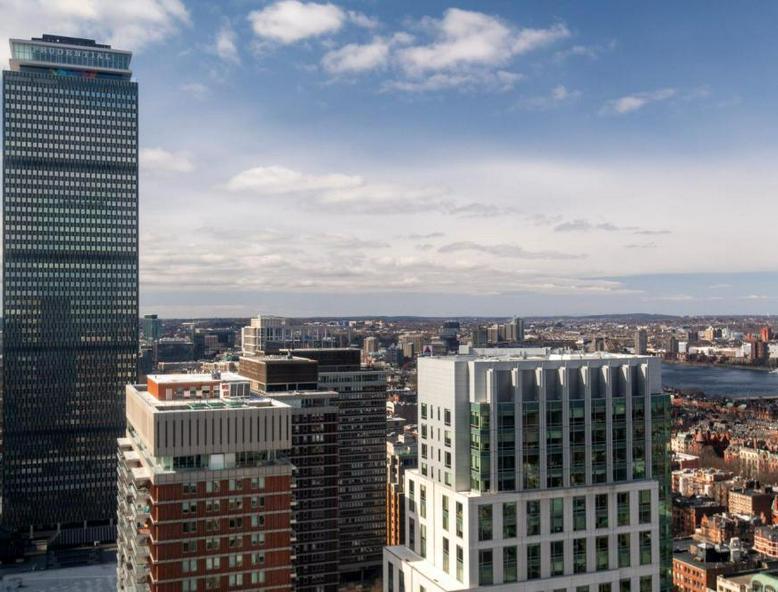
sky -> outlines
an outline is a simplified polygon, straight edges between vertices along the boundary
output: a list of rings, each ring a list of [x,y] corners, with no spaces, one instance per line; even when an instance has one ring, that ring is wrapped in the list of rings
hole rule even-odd
[[[175,0],[0,0],[0,62],[7,64],[9,38],[52,33],[87,36],[134,52],[132,67],[140,92],[140,244],[141,312],[170,317],[248,316],[258,313],[309,316],[359,315],[518,316],[645,312],[675,314],[778,314],[778,166],[778,75],[775,71],[777,3],[764,1],[735,4],[721,1],[651,2],[525,0],[441,2],[356,0],[331,2],[228,0],[218,2]]]

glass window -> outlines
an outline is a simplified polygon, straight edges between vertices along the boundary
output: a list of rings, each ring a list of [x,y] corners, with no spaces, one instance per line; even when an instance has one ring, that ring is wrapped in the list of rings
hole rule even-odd
[[[503,512],[502,516],[503,520],[503,538],[505,539],[517,537],[517,513],[516,502],[510,502],[508,503],[503,503]]]
[[[456,577],[458,581],[463,582],[463,562],[464,564],[463,555],[463,550],[461,546],[457,545],[456,548]]]
[[[642,576],[640,579],[640,592],[652,592],[653,587],[652,582],[652,575]]]
[[[551,534],[563,532],[564,528],[564,498],[554,498],[550,500],[550,530]]]
[[[644,531],[639,533],[640,543],[640,565],[647,565],[652,563],[652,548],[651,531]]]
[[[507,546],[503,548],[503,583],[514,583],[518,581],[517,560],[517,546]]]
[[[391,562],[387,562],[387,584],[388,592],[394,592],[394,566]]]
[[[442,499],[442,526],[444,530],[448,531],[449,527],[449,500],[447,496],[443,495],[441,499]]]
[[[530,580],[540,578],[541,554],[541,549],[540,544],[529,544],[527,547],[527,579]]]
[[[419,490],[420,488],[420,497],[419,506],[420,510],[419,511],[422,518],[426,518],[426,488],[424,485],[420,485]]]
[[[556,576],[563,575],[564,571],[564,541],[552,541],[550,545],[551,559],[551,576]]]
[[[479,530],[478,541],[487,541],[492,539],[492,504],[484,504],[478,506]]]
[[[617,494],[617,526],[626,526],[630,524],[630,492],[621,492]]]
[[[628,533],[618,534],[618,563],[620,568],[630,567],[631,559],[631,535]]]
[[[420,549],[419,553],[421,557],[426,558],[427,554],[426,543],[427,539],[426,534],[426,524],[419,524],[420,542]]]
[[[456,536],[461,538],[463,535],[463,507],[460,502],[456,502]]]
[[[608,494],[599,494],[595,496],[595,528],[608,528]]]
[[[631,580],[628,578],[624,578],[626,579],[621,579],[619,583],[619,592],[631,592]]]
[[[573,498],[573,518],[574,522],[573,526],[575,531],[586,530],[586,496],[577,496]]]
[[[609,570],[609,537],[607,536],[599,536],[595,538],[596,560],[596,567],[597,571]]]
[[[600,583],[598,587],[598,592],[611,592],[611,583]]]
[[[527,536],[534,536],[540,534],[540,504],[539,500],[528,500],[526,504],[526,510],[527,518],[526,516]]]
[[[639,493],[639,524],[647,524],[651,522],[651,490],[641,490]]]
[[[449,544],[449,539],[443,536],[442,541],[442,550],[443,566],[443,570],[448,573],[449,569],[449,551],[450,553]]]
[[[587,543],[586,538],[573,539],[573,570],[575,574],[585,573],[587,570]]]
[[[493,584],[493,551],[490,549],[482,549],[478,551],[479,579],[479,585],[489,585]]]

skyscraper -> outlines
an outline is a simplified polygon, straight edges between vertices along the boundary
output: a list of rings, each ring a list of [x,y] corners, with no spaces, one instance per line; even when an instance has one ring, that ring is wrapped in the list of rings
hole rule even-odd
[[[289,459],[295,466],[293,524],[295,568],[294,591],[299,592],[336,592],[339,584],[338,559],[338,418],[337,395],[334,391],[317,390],[318,363],[306,358],[270,355],[261,357],[240,357],[240,372],[249,379],[253,394],[275,399],[290,406],[292,432]]]
[[[116,487],[116,440],[124,431],[124,385],[134,381],[138,343],[138,193],[137,84],[131,80],[130,53],[84,39],[45,35],[33,40],[11,39],[10,71],[3,71],[4,158],[3,165],[3,321],[3,400],[2,525],[7,529],[34,535],[43,531],[57,533],[52,542],[70,545],[115,537]]]
[[[636,331],[635,336],[634,354],[638,355],[645,355],[648,350],[648,339],[647,332],[645,328],[641,328]]]
[[[337,391],[339,480],[338,491],[338,558],[341,581],[364,579],[380,574],[382,550],[385,543],[386,529],[386,443],[386,372],[382,370],[360,367],[360,349],[295,349],[293,355],[318,361],[318,388]]]
[[[149,375],[146,384],[126,386],[127,436],[118,439],[118,500],[117,581],[120,592],[146,592],[269,589],[286,592],[293,590],[292,549],[292,512],[293,466],[286,457],[292,441],[292,410],[289,405],[263,397],[250,397],[249,380],[233,373]]]
[[[667,457],[669,398],[661,389],[660,362],[657,358],[609,355],[552,354],[534,357],[506,350],[505,355],[480,358],[476,355],[420,359],[418,366],[420,468],[404,473],[407,509],[405,544],[384,549],[384,592],[427,590],[431,592],[496,589],[535,592],[550,590],[572,592],[656,592],[669,589],[671,546],[669,512],[669,465]]]
[[[157,314],[146,314],[143,318],[143,338],[147,341],[157,341],[161,336],[162,323]]]

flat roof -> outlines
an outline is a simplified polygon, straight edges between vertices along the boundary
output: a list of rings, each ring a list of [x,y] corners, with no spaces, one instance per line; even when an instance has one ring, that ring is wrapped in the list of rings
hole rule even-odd
[[[147,375],[147,379],[159,384],[180,384],[203,383],[210,383],[215,384],[223,382],[250,382],[250,379],[234,372],[221,372],[218,378],[209,373],[197,373],[151,374]]]

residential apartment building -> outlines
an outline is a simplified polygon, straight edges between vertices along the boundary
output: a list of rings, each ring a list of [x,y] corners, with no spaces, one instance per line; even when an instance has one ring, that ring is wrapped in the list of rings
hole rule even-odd
[[[677,592],[707,592],[711,590],[717,590],[717,580],[724,576],[730,576],[752,572],[768,567],[757,558],[747,555],[739,544],[732,547],[723,546],[719,547],[706,543],[700,543],[691,546],[688,552],[673,553],[673,589]]]
[[[770,487],[763,489],[737,488],[730,489],[728,497],[728,509],[730,513],[759,517],[763,515],[766,517],[768,522],[771,520],[772,506],[775,496],[775,494]]]
[[[361,350],[344,348],[298,349],[291,351],[295,356],[315,360],[318,365],[318,389],[337,391],[339,468],[338,487],[338,550],[341,581],[367,580],[380,575],[382,552],[386,536],[386,374],[384,370],[361,367]]]
[[[387,442],[386,475],[387,498],[386,505],[386,545],[401,545],[405,539],[405,511],[404,478],[406,470],[417,468],[418,464],[418,445],[416,440],[409,432],[395,437]]]
[[[242,357],[240,361],[241,374],[251,381],[253,393],[283,402],[291,408],[292,435],[289,458],[295,468],[294,478],[293,543],[295,558],[295,590],[299,592],[336,592],[339,584],[338,557],[338,477],[339,473],[337,392],[330,390],[316,390],[318,376],[316,360],[286,356],[263,356],[259,357]]]
[[[292,444],[292,410],[289,405],[267,398],[250,397],[249,381],[237,374],[207,374],[149,375],[145,385],[129,385],[126,389],[126,437],[118,439],[118,529],[117,574],[119,591],[147,592],[268,589],[289,592],[293,589],[292,493],[293,489],[293,467],[286,455]]]
[[[778,526],[771,525],[757,527],[754,532],[754,542],[753,547],[755,551],[769,557],[778,558]]]
[[[418,368],[419,428],[419,469],[405,472],[407,508],[405,545],[387,547],[384,552],[384,592],[436,592],[460,590],[610,592],[669,590],[671,555],[668,458],[669,398],[662,393],[659,359],[638,356],[549,354],[540,357],[509,349],[501,354],[419,359]]]
[[[47,35],[29,40],[11,39],[10,71],[3,71],[3,279],[2,516],[1,525],[7,533],[45,540],[46,544],[72,545],[115,540],[116,492],[116,438],[124,433],[124,385],[135,380],[138,345],[138,89],[130,74],[131,53],[86,39]]]

